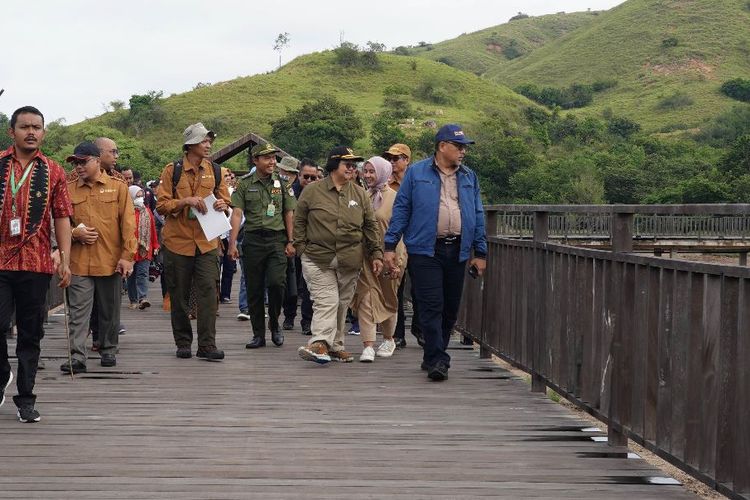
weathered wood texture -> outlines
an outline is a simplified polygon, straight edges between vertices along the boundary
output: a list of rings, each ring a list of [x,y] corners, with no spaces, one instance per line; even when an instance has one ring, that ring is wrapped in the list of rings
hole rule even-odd
[[[484,347],[522,368],[611,426],[610,443],[630,437],[725,494],[738,498],[750,498],[750,372],[748,360],[750,342],[750,271],[744,267],[709,265],[585,249],[546,242],[541,238],[529,241],[490,237],[488,271],[480,282],[467,281],[458,328],[478,340]],[[627,235],[622,232],[613,246],[627,251]],[[482,319],[474,317],[481,301]],[[633,216],[626,213],[620,223]],[[547,212],[539,206],[537,214]]]
[[[228,352],[225,362],[175,359],[168,317],[156,299],[148,311],[123,310],[123,321],[129,330],[122,338],[117,368],[100,368],[96,354],[89,359],[89,373],[72,380],[57,370],[65,355],[62,317],[53,315],[42,347],[47,369],[38,374],[37,394],[43,421],[34,425],[16,423],[12,400],[0,409],[0,498],[98,499],[315,498],[347,499],[370,498],[568,498],[661,499],[694,498],[679,486],[647,484],[647,477],[663,475],[641,460],[623,458],[624,448],[612,449],[590,438],[604,433],[582,429],[589,426],[541,394],[529,394],[527,385],[488,360],[480,360],[478,350],[455,345],[449,381],[431,384],[420,369],[421,351],[413,341],[391,359],[319,366],[298,359],[295,349],[308,339],[298,331],[287,332],[285,346],[248,351],[249,323],[237,323],[235,305],[221,305],[218,321],[218,344]],[[351,351],[361,352],[359,338],[346,338]]]

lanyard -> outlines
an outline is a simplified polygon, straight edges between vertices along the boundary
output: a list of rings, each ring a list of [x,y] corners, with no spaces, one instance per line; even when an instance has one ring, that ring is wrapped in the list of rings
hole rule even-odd
[[[27,179],[32,169],[35,162],[35,158],[32,158],[28,165],[26,167],[20,181],[16,184],[15,173],[15,169],[13,166],[11,170],[10,178],[12,197],[13,195],[12,206],[13,217],[16,213],[16,196],[19,191]]]

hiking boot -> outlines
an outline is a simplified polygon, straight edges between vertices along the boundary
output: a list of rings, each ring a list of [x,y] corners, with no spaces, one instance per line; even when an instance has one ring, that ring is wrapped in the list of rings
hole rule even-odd
[[[68,362],[64,362],[60,367],[61,372],[68,374],[73,373],[73,374],[82,373],[86,373],[87,369],[85,364],[79,360],[73,360],[72,363]]]
[[[331,361],[331,357],[326,343],[322,341],[317,341],[309,345],[302,346],[298,348],[298,353],[301,358],[308,361],[312,361],[321,364],[327,363]]]
[[[0,406],[4,405],[5,399],[5,392],[13,380],[13,371],[9,372],[9,378],[5,385],[0,388]]]
[[[396,345],[394,339],[385,339],[380,345],[377,350],[376,355],[379,357],[391,357],[396,349]]]
[[[308,336],[312,335],[310,322],[301,322],[301,333]]]
[[[293,319],[285,318],[282,326],[283,330],[292,330],[294,327],[294,321]]]
[[[206,346],[204,347],[199,347],[196,353],[196,357],[212,361],[216,361],[224,359],[225,355],[223,351],[216,348],[216,346]]]
[[[348,363],[354,361],[354,356],[346,351],[342,350],[340,351],[333,351],[329,352],[331,360],[341,362]]]
[[[179,358],[184,359],[188,359],[192,357],[192,354],[190,346],[185,346],[181,347],[178,347],[176,351],[176,357]]]
[[[431,367],[428,371],[428,378],[434,381],[442,381],[448,379],[448,368],[446,364],[442,362],[438,362],[435,366]]]
[[[116,366],[116,358],[114,354],[101,354],[101,358],[100,363],[102,367],[112,367]]]
[[[33,405],[27,404],[19,407],[17,412],[17,416],[20,422],[27,423],[33,423],[38,422],[42,419],[38,411],[36,411]]]

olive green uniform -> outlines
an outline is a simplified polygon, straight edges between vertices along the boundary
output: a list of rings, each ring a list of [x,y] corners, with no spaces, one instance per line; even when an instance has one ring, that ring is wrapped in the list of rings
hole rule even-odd
[[[244,213],[245,219],[242,249],[244,268],[247,272],[246,283],[248,306],[254,337],[265,337],[264,290],[268,288],[268,303],[269,329],[275,331],[279,329],[278,320],[283,302],[286,283],[287,258],[284,251],[287,241],[287,235],[284,222],[284,213],[295,210],[296,200],[290,187],[275,171],[269,178],[261,179],[256,172],[242,177],[232,197],[232,206],[241,209]]]

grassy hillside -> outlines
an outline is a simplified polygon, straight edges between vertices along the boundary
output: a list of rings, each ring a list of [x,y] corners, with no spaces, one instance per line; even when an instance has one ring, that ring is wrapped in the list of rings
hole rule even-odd
[[[617,87],[596,96],[593,105],[584,109],[585,113],[599,113],[607,108],[638,121],[649,131],[679,129],[699,126],[706,119],[732,106],[735,102],[719,93],[719,86],[728,79],[750,76],[750,8],[745,0],[629,0],[553,43],[504,64],[498,64],[486,72],[486,78],[511,86],[527,83],[560,87],[576,83],[591,83],[598,80],[615,79],[618,83]]]
[[[270,123],[292,109],[324,95],[330,95],[354,108],[368,130],[375,116],[382,108],[384,88],[398,84],[411,91],[428,82],[444,90],[451,98],[450,104],[436,104],[419,99],[411,95],[407,97],[414,111],[414,121],[404,125],[415,133],[427,128],[422,123],[433,119],[437,124],[460,122],[470,129],[488,112],[497,112],[509,125],[524,122],[522,109],[530,104],[528,100],[493,82],[433,61],[386,54],[380,54],[381,70],[342,68],[336,64],[332,51],[299,57],[275,72],[223,82],[165,98],[161,104],[166,119],[145,129],[136,139],[143,149],[165,158],[178,154],[184,126],[200,120],[219,134],[214,148],[219,148],[252,131],[268,137],[271,130]],[[117,124],[129,111],[125,108],[70,127],[71,138],[97,126],[118,128]],[[354,146],[365,155],[372,150],[369,141],[366,137]],[[72,149],[72,143],[66,147]]]
[[[587,26],[596,19],[599,12],[581,12],[577,13],[563,13],[519,19],[479,31],[463,35],[447,41],[399,50],[403,53],[442,62],[451,66],[480,75],[503,66],[520,57],[527,56],[539,48],[552,43],[567,34]]]

